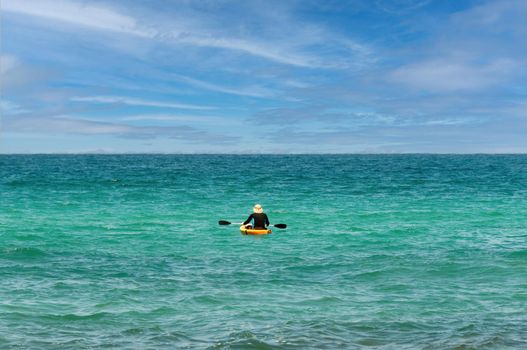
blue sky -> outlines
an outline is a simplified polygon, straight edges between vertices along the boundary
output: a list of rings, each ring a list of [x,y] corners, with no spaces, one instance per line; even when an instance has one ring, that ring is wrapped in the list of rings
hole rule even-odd
[[[229,1],[65,0],[1,0],[1,110],[0,153],[319,153],[527,153],[527,0],[476,1],[472,0]]]

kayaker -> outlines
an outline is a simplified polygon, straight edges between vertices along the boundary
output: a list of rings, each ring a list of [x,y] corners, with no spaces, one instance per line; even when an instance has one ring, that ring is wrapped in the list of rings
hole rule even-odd
[[[248,218],[242,225],[246,228],[248,229],[252,228],[257,229],[265,229],[270,225],[268,217],[263,211],[263,209],[261,205],[260,204],[256,204],[253,208],[253,212]],[[252,222],[252,224],[248,224]]]

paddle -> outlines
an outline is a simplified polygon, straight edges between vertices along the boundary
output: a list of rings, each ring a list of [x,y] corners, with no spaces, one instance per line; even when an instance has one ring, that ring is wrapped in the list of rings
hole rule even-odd
[[[280,224],[275,224],[269,225],[280,229],[285,229],[288,227],[286,226],[288,225],[284,224],[278,223]]]
[[[240,225],[243,223],[232,223],[228,221],[222,220],[221,220],[217,223],[220,225],[228,225],[233,224]],[[273,226],[280,229],[284,229],[288,227],[287,226],[286,224],[273,224],[268,226]]]
[[[232,223],[228,221],[221,220],[217,223],[220,225],[228,225],[233,224],[240,225],[243,223]]]

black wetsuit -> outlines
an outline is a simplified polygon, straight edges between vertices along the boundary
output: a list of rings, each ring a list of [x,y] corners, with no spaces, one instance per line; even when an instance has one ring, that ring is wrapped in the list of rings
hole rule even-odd
[[[247,225],[252,220],[254,220],[254,228],[265,228],[270,225],[267,215],[264,213],[252,213],[248,218],[243,224],[243,225]]]

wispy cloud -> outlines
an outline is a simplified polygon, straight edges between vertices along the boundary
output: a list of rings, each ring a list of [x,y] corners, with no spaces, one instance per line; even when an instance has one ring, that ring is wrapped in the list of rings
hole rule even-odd
[[[287,126],[294,126],[296,131],[300,131],[311,124],[318,126],[319,131],[324,132],[331,130],[338,130],[342,129],[355,130],[360,130],[365,128],[390,127],[406,127],[410,128],[424,126],[474,125],[487,120],[487,118],[474,118],[473,114],[462,116],[452,115],[445,113],[447,115],[440,115],[428,114],[424,116],[418,113],[405,111],[392,107],[388,113],[378,112],[361,112],[343,109],[342,110],[336,109],[326,106],[307,106],[299,108],[289,108],[271,109],[259,112],[248,120],[252,122],[272,124],[282,127]]]
[[[144,114],[142,115],[134,115],[130,116],[120,117],[119,120],[124,121],[148,121],[171,122],[182,122],[187,123],[192,125],[196,124],[217,125],[229,125],[234,124],[239,125],[243,122],[236,118],[227,118],[223,116],[209,115],[185,115],[163,114]]]
[[[351,152],[365,150],[419,151],[424,150],[453,151],[525,148],[526,112],[527,46],[523,44],[527,31],[527,2],[519,0],[471,1],[448,3],[419,0],[360,0],[348,2],[304,1],[148,1],[130,2],[123,0],[2,0],[3,52],[0,56],[2,97],[3,130],[29,134],[64,134],[87,135],[86,139],[109,140],[108,145],[116,146],[121,138],[160,138],[158,145],[178,144],[165,141],[174,137],[188,142],[194,137],[208,146],[207,136],[223,146],[230,138],[216,133],[239,135],[239,144],[216,148],[235,152],[245,147],[266,151],[279,149],[312,152]],[[258,148],[249,141],[250,135],[258,135]],[[21,150],[24,141],[21,136],[17,141]]]
[[[276,91],[264,87],[258,86],[243,86],[238,88],[234,88],[228,87],[189,77],[181,75],[172,75],[175,79],[193,86],[204,89],[223,93],[236,95],[262,98],[271,97],[276,95]]]
[[[151,36],[152,33],[138,28],[136,20],[129,16],[124,15],[104,6],[91,4],[84,2],[78,2],[62,0],[28,0],[24,1],[12,0],[2,0],[2,11],[18,13],[67,23],[73,25],[77,25],[99,30],[111,31],[147,37]]]
[[[494,134],[488,135],[486,129],[494,124],[484,123],[469,127],[453,123],[421,125],[410,128],[406,126],[394,125],[354,128],[341,128],[337,130],[301,130],[286,128],[276,131],[268,135],[271,143],[281,145],[289,145],[291,150],[303,149],[307,152],[320,153],[320,149],[335,153],[348,152],[384,152],[388,153],[399,152],[464,153],[477,152],[498,152],[512,149],[510,141],[514,140],[516,152],[526,145],[526,141],[520,139],[519,135],[511,130],[498,128]],[[297,145],[306,145],[302,148]],[[504,139],[505,134],[508,139]]]
[[[320,66],[308,57],[293,53],[280,50],[260,42],[249,41],[235,38],[217,37],[218,38],[204,37],[197,35],[189,35],[181,36],[177,33],[171,37],[175,41],[182,43],[199,46],[216,48],[240,51],[259,57],[280,63],[303,67],[317,67]]]
[[[14,90],[23,88],[31,90],[35,85],[48,79],[55,72],[44,70],[44,69],[27,64],[14,55],[2,54],[0,57],[0,88],[3,95],[10,94]]]
[[[12,70],[19,65],[18,59],[15,56],[11,55],[4,54],[0,54],[0,74],[5,74],[9,71]]]
[[[1,99],[3,100],[0,100],[0,117],[6,115],[13,115],[26,113],[29,111],[25,109],[24,109],[19,105],[13,102],[9,101],[5,99]]]
[[[213,144],[220,143],[230,143],[235,141],[231,138],[218,134],[211,133],[187,126],[140,126],[121,123],[104,122],[72,118],[67,116],[45,117],[40,116],[34,117],[15,117],[6,118],[3,123],[6,131],[12,132],[58,134],[99,135],[111,135],[122,138],[141,139],[152,139],[163,137],[179,139],[190,142]]]
[[[394,70],[389,77],[392,81],[404,84],[414,88],[435,91],[478,90],[494,86],[501,83],[514,74],[520,66],[510,59],[499,59],[486,64],[480,64],[473,62],[467,62],[454,58],[445,58],[409,64]]]
[[[340,60],[338,56],[329,57],[320,57],[308,48],[314,45],[323,46],[332,49],[346,50],[355,61],[362,61],[370,52],[366,45],[357,43],[347,38],[343,38],[332,33],[327,33],[321,28],[311,25],[308,30],[300,31],[294,22],[288,23],[284,30],[288,30],[287,36],[276,36],[271,40],[266,40],[257,35],[246,37],[230,33],[224,28],[225,23],[218,23],[214,28],[207,22],[208,18],[188,20],[181,16],[172,21],[159,24],[153,18],[150,22],[138,21],[132,14],[124,14],[117,9],[102,5],[68,0],[51,1],[47,0],[29,0],[25,1],[3,0],[3,11],[38,17],[45,19],[102,31],[121,33],[168,43],[235,51],[283,64],[307,68],[345,68],[350,66],[350,59]],[[287,21],[294,21],[291,17]]]
[[[414,10],[418,9],[427,5],[432,1],[430,0],[407,0],[403,1],[383,0],[375,0],[374,4],[378,8],[383,11],[387,12],[391,14],[401,15]]]
[[[453,24],[467,28],[472,28],[472,30],[476,30],[483,28],[495,33],[500,32],[506,28],[516,30],[509,34],[523,34],[527,28],[527,24],[524,19],[527,14],[527,3],[522,0],[502,0],[500,1],[485,1],[458,13],[453,14],[451,17]],[[520,32],[515,31],[520,29]]]
[[[417,89],[422,89],[432,92],[478,91],[500,87],[518,78],[527,71],[526,48],[522,43],[527,32],[527,23],[524,18],[527,13],[527,3],[520,0],[507,0],[503,1],[489,1],[453,14],[440,26],[436,27],[436,32],[417,49],[419,54],[416,58],[410,57],[400,66],[387,75],[389,80]]]
[[[71,98],[72,101],[79,102],[99,103],[106,104],[118,104],[136,106],[142,106],[164,108],[184,109],[197,110],[208,110],[215,109],[215,107],[209,106],[196,105],[179,103],[175,103],[156,101],[152,101],[141,99],[131,98],[127,97],[111,96],[92,96],[88,97],[75,97]]]

